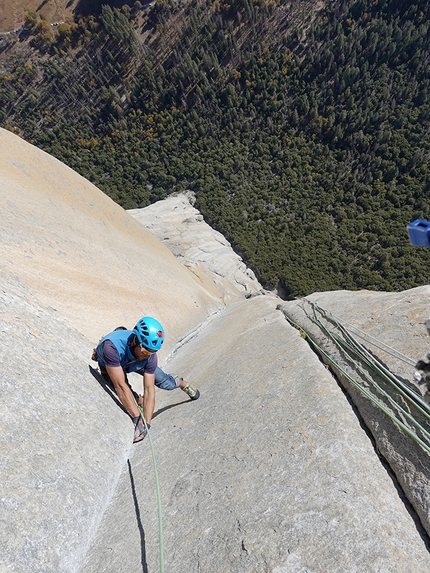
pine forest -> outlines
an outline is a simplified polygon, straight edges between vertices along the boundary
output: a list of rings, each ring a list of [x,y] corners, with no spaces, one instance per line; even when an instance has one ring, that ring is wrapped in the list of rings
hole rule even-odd
[[[0,37],[0,124],[66,163],[127,209],[143,207],[174,192],[195,191],[196,205],[208,223],[224,234],[264,286],[288,299],[319,291],[343,289],[402,290],[430,282],[429,250],[410,245],[405,226],[416,218],[430,219],[430,97],[430,4],[423,0],[319,0],[163,0],[116,7],[109,3],[54,27],[39,15],[28,11],[22,32]]]

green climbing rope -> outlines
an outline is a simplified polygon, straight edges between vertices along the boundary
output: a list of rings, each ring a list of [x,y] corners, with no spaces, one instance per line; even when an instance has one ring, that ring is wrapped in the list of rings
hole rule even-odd
[[[415,429],[413,430],[401,420],[380,400],[355,379],[344,369],[300,326],[287,316],[285,317],[291,325],[297,328],[319,355],[338,372],[342,374],[345,378],[377,407],[382,411],[408,435],[430,453],[430,431],[423,426],[413,415],[404,408],[386,391],[376,381],[363,367],[363,363],[386,381],[403,397],[405,401],[419,412],[426,420],[430,421],[430,409],[427,403],[417,394],[405,385],[375,359],[365,348],[360,345],[342,324],[330,314],[330,320],[342,335],[332,331],[319,319],[317,312],[328,317],[329,313],[312,301],[307,301],[312,309],[312,316],[308,316],[333,342],[348,359],[362,376],[404,416]],[[423,439],[417,435],[416,431],[421,432]]]
[[[164,573],[164,555],[163,532],[162,518],[161,499],[161,495],[160,486],[157,467],[155,453],[151,436],[150,432],[143,413],[143,408],[137,404],[139,410],[143,419],[150,445],[154,471],[156,487],[157,505],[158,516],[159,530],[159,550],[160,554],[159,558],[160,568],[160,573]]]
[[[311,302],[314,313],[314,317],[315,321],[326,334],[331,337],[337,346],[347,354],[349,352],[355,355],[370,368],[375,371],[400,393],[406,401],[421,413],[426,419],[430,420],[430,406],[423,400],[422,396],[412,390],[398,379],[361,345],[354,338],[342,324],[330,313],[322,309],[316,303]],[[325,315],[329,315],[344,338],[331,331],[317,318],[316,313],[317,310]],[[366,378],[371,383],[384,393],[380,386],[365,372],[363,368],[359,367],[360,371]],[[352,360],[351,354],[347,356]]]

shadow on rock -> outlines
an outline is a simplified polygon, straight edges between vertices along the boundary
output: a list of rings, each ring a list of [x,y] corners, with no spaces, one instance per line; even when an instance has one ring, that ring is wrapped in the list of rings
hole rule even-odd
[[[103,389],[122,410],[128,415],[127,411],[122,404],[116,394],[113,384],[109,382],[102,376],[98,370],[89,365],[89,370],[92,375],[95,379],[100,385]],[[174,407],[179,406],[183,404],[190,404],[193,402],[187,399],[180,402],[166,406],[155,411],[152,417],[152,420],[164,412]]]
[[[164,412],[170,409],[183,404],[189,404],[193,403],[189,400],[187,399],[180,402],[166,406],[154,412],[152,419],[153,419]]]
[[[127,460],[128,467],[131,487],[133,498],[138,528],[141,540],[141,557],[142,573],[148,573],[148,569],[146,557],[146,549],[145,534],[141,519],[139,506],[137,498],[135,486],[132,469],[131,465],[130,460]]]
[[[103,389],[122,410],[128,415],[127,411],[122,404],[116,394],[114,389],[113,384],[109,383],[99,372],[98,370],[89,365],[89,370],[92,375],[95,379],[100,385]]]

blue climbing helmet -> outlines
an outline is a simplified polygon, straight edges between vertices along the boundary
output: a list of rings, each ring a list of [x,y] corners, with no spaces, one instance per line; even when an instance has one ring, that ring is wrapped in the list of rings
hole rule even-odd
[[[153,352],[159,350],[163,344],[164,340],[164,329],[160,323],[152,317],[147,316],[141,318],[137,323],[133,330],[138,340],[139,344],[148,350]]]

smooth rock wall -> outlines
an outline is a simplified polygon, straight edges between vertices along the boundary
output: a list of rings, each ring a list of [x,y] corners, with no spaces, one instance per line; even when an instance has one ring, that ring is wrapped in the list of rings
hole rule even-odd
[[[281,312],[275,310],[279,300],[271,296],[260,296],[231,305],[216,317],[167,363],[168,370],[180,373],[202,391],[197,402],[188,401],[180,391],[169,392],[157,391],[157,411],[151,429],[156,454],[162,501],[165,570],[171,573],[264,573],[364,573],[421,573],[430,569],[430,557],[427,546],[386,470],[375,453],[372,444],[335,380],[295,329],[288,325]],[[159,552],[156,494],[149,444],[146,440],[134,449],[121,477],[115,498],[104,518],[81,573],[116,573],[129,571],[158,572]]]
[[[121,324],[130,327],[144,314],[153,314],[162,321],[166,331],[166,341],[160,356],[161,361],[175,349],[177,341],[191,335],[205,320],[225,306],[222,297],[205,289],[185,267],[140,224],[93,185],[60,162],[6,130],[0,129],[0,270],[1,290],[0,341],[2,350],[0,438],[4,460],[0,463],[2,549],[0,556],[0,572],[76,572],[113,493],[131,445],[133,427],[130,420],[103,390],[91,372],[94,363],[90,361],[92,348],[101,336]]]
[[[2,454],[0,465],[0,572],[5,573],[72,573],[78,570],[112,496],[131,447],[133,427],[129,419],[103,389],[90,372],[88,356],[91,351],[91,343],[54,310],[43,305],[30,290],[16,279],[8,279],[0,272],[0,343],[1,347],[0,392],[0,446]]]
[[[333,315],[353,334],[356,339],[385,365],[402,381],[423,399],[424,388],[415,384],[413,379],[414,363],[429,351],[430,341],[424,323],[428,315],[428,304],[430,287],[426,286],[398,293],[352,292],[341,291],[334,293],[316,293],[302,300],[283,303],[282,308],[286,315],[307,332],[330,357],[339,365],[332,367],[353,401],[374,438],[379,452],[386,459],[397,478],[405,494],[414,508],[428,534],[430,534],[430,453],[428,449],[430,442],[430,410],[425,414],[413,407],[388,383],[375,372],[371,371],[371,376],[380,389],[369,383],[359,370],[356,363],[343,353],[314,321],[312,307],[307,301],[317,302],[320,307]],[[345,376],[345,372],[356,381],[379,402],[386,411],[377,406]],[[398,406],[417,420],[423,429],[418,429]],[[428,445],[426,449],[409,435],[408,431]],[[323,323],[336,332],[329,319],[321,318]],[[407,431],[389,417],[388,413],[406,427]]]
[[[219,293],[207,291],[185,267],[179,264],[169,250],[131,216],[92,184],[59,161],[4,129],[0,129],[0,240],[2,256],[0,266],[6,275],[15,275],[46,305],[55,309],[77,329],[94,342],[120,324],[131,328],[142,315],[154,315],[161,321],[167,333],[167,339],[161,356],[167,356],[177,341],[198,326],[206,317],[225,305]]]

